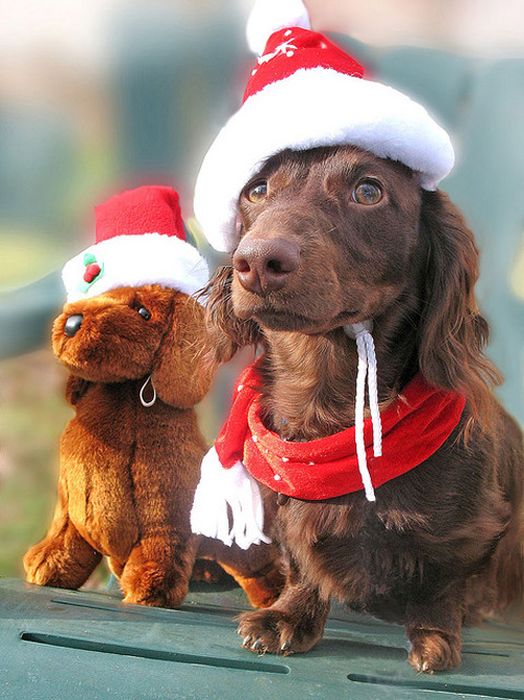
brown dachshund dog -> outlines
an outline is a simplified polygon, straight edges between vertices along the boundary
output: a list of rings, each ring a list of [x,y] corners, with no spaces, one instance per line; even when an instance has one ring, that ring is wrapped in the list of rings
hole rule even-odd
[[[523,451],[520,430],[491,393],[500,375],[483,353],[489,330],[475,303],[474,288],[478,273],[478,251],[463,218],[443,192],[422,190],[413,171],[398,162],[381,159],[354,146],[282,152],[272,157],[244,189],[239,202],[240,242],[232,258],[232,266],[218,270],[208,288],[208,316],[223,340],[217,350],[224,360],[240,345],[261,344],[264,349],[261,402],[265,425],[290,442],[323,438],[353,424],[357,352],[342,326],[373,318],[378,370],[378,395],[384,408],[419,371],[431,385],[460,392],[468,398],[461,422],[441,448],[417,468],[379,487],[376,504],[367,501],[362,491],[323,501],[272,498],[277,515],[271,534],[280,544],[287,563],[287,582],[279,599],[269,609],[241,615],[239,630],[246,648],[256,652],[288,653],[309,651],[321,638],[332,597],[357,610],[405,624],[410,644],[409,661],[415,669],[430,672],[458,666],[461,658],[461,629],[523,596],[522,512],[523,498]]]
[[[61,315],[54,322],[52,337],[54,354],[71,371],[65,395],[77,412],[62,434],[58,500],[52,524],[45,538],[26,553],[24,563],[28,582],[76,589],[82,585],[105,555],[119,580],[127,602],[177,608],[184,598],[197,552],[199,557],[215,559],[241,584],[253,606],[271,604],[281,586],[281,576],[274,566],[275,553],[273,547],[263,547],[249,557],[241,549],[227,547],[190,535],[189,514],[206,445],[198,426],[194,406],[207,394],[214,371],[201,360],[208,342],[201,305],[186,294],[158,285],[116,288],[93,297],[66,304]],[[149,375],[151,379],[141,394],[146,404],[152,400],[153,386],[158,399],[146,407],[138,398]]]

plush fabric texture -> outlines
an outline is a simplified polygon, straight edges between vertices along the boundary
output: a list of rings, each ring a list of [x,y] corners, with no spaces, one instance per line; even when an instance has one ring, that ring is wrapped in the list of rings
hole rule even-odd
[[[230,414],[215,443],[215,448],[223,466],[229,468],[241,460],[252,477],[272,490],[290,497],[306,500],[317,500],[337,497],[363,489],[357,461],[354,426],[328,437],[312,441],[295,443],[282,440],[277,434],[265,428],[261,418],[259,401],[260,381],[255,364],[245,369],[238,381]],[[459,423],[465,404],[465,398],[456,392],[439,390],[427,384],[419,373],[404,389],[398,399],[382,412],[383,438],[383,457],[375,458],[372,451],[373,440],[371,419],[365,420],[365,441],[369,467],[373,484],[376,488],[418,466],[439,449]]]
[[[421,187],[433,191],[454,165],[454,152],[448,135],[422,106],[394,88],[364,78],[364,70],[360,64],[323,35],[300,26],[280,26],[277,11],[276,30],[269,37],[263,53],[252,70],[241,107],[230,119],[220,132],[204,158],[195,187],[194,211],[211,246],[221,251],[233,251],[238,241],[236,208],[241,191],[269,157],[287,149],[304,150],[320,146],[353,145],[363,148],[380,157],[399,161],[419,173]],[[259,14],[258,3],[253,12]],[[268,17],[268,7],[263,14]]]
[[[195,248],[186,242],[184,227],[180,210],[178,193],[170,187],[158,186],[144,186],[117,194],[95,208],[96,243],[66,262],[62,275],[69,302],[91,297],[122,286],[139,286],[156,283],[191,295],[201,288],[208,279],[208,267]]]
[[[215,370],[202,359],[208,343],[202,306],[185,294],[157,285],[114,289],[98,296],[67,304],[53,325],[53,350],[70,373],[65,395],[76,411],[61,437],[58,499],[53,521],[45,538],[26,553],[24,563],[28,582],[74,589],[83,585],[103,556],[108,556],[111,569],[119,579],[127,602],[156,606],[179,607],[186,594],[195,556],[226,563],[228,572],[238,577],[253,605],[269,605],[276,597],[282,582],[273,547],[260,547],[254,556],[191,535],[189,515],[206,445],[198,426],[194,405],[206,395]],[[82,314],[82,323],[73,337],[63,332],[69,317]],[[158,399],[146,408],[138,397],[146,381],[145,400],[151,400],[153,386]],[[138,313],[145,308],[150,316]]]

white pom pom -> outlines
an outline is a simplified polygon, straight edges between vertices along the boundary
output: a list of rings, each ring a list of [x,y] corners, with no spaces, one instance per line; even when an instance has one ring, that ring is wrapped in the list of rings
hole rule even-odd
[[[246,32],[249,48],[254,54],[262,55],[268,38],[276,31],[283,28],[297,26],[307,29],[311,28],[308,12],[302,0],[255,0],[255,4],[248,20]]]

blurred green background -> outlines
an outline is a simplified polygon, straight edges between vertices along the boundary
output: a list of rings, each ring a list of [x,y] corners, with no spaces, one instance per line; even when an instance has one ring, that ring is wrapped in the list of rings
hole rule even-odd
[[[251,62],[242,33],[250,0],[185,0],[132,1],[24,0],[16,4],[0,0],[0,60],[0,120],[0,575],[20,575],[23,551],[43,535],[54,505],[59,436],[71,412],[62,398],[65,374],[49,351],[49,327],[63,300],[58,271],[66,260],[92,241],[92,205],[115,191],[147,182],[173,184],[181,191],[184,216],[191,217],[191,189],[202,157],[217,130],[238,106]],[[334,39],[349,47],[377,77],[419,98],[452,133],[459,157],[456,169],[443,186],[465,212],[477,236],[482,253],[481,304],[494,328],[490,353],[507,378],[499,394],[510,411],[522,421],[524,264],[523,230],[524,216],[524,55],[522,3],[512,0],[497,8],[490,3],[459,0],[446,6],[437,0],[386,2],[382,0],[368,7],[353,0],[309,0],[315,28],[340,32]],[[214,392],[200,407],[203,431],[211,441],[220,423],[236,367],[226,367],[217,379]],[[211,267],[220,261],[191,228]]]

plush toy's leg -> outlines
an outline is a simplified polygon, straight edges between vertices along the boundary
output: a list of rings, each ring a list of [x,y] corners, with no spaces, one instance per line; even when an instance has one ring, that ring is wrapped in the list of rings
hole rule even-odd
[[[248,569],[239,570],[236,566],[232,566],[225,562],[221,561],[220,564],[227,573],[234,578],[244,591],[250,604],[256,608],[266,608],[273,604],[278,598],[284,583],[284,578],[281,572],[272,563],[258,571],[252,571]]]
[[[134,547],[125,565],[120,579],[120,583],[125,594],[124,602],[154,606],[176,608],[181,605],[187,593],[191,573],[195,559],[196,549],[194,538],[189,535],[185,536],[175,533],[146,537]]]
[[[273,545],[254,545],[247,550],[242,550],[236,545],[228,547],[217,540],[205,538],[200,538],[199,545],[199,555],[217,561],[220,565],[243,589],[252,607],[268,607],[279,597],[284,584],[285,578],[282,572],[282,564],[279,549]]]
[[[461,633],[463,608],[462,599],[457,590],[450,588],[446,594],[432,600],[411,602],[408,607],[406,614],[408,622],[406,626],[406,630],[411,646],[408,658],[409,663],[416,671],[430,673],[437,671],[447,670],[459,666],[461,662]]]
[[[59,485],[59,497],[53,521],[45,538],[28,550],[24,557],[24,566],[26,574],[26,580],[30,583],[76,589],[84,583],[101,560],[101,554],[96,551],[84,540],[71,522],[67,513],[67,504],[63,491]]]
[[[231,578],[217,562],[207,559],[196,559],[191,576],[191,581],[201,583],[214,584],[218,584],[227,582],[231,582]]]

